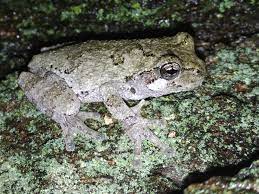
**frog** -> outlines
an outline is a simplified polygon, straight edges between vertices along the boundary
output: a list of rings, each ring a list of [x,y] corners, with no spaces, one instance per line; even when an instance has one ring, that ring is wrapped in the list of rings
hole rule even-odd
[[[98,120],[102,119],[102,115],[97,112],[87,112],[80,109],[85,103],[90,103],[99,102],[103,103],[113,118],[120,122],[123,130],[133,143],[133,149],[134,157],[133,164],[136,168],[141,165],[142,142],[147,139],[168,156],[173,157],[175,150],[158,138],[152,130],[157,127],[162,127],[166,125],[166,121],[162,118],[156,119],[145,118],[141,114],[142,107],[148,104],[149,99],[180,92],[192,90],[201,85],[206,74],[205,63],[195,53],[194,41],[191,35],[185,32],[180,32],[173,36],[168,36],[152,38],[136,39],[101,40],[89,40],[85,42],[64,46],[57,48],[46,49],[42,52],[32,57],[28,65],[28,71],[21,72],[17,82],[29,100],[43,113],[60,125],[64,139],[65,149],[71,152],[75,150],[75,146],[74,137],[78,134],[83,134],[92,139],[100,141],[106,140],[107,136],[87,126],[86,119],[93,119]],[[139,102],[134,106],[129,106],[127,102],[131,100]]]

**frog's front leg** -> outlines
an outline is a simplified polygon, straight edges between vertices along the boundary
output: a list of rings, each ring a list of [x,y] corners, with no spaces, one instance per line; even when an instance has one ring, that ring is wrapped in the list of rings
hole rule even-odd
[[[41,77],[29,72],[22,72],[19,78],[18,82],[21,87],[24,91],[29,100],[33,102],[37,107],[41,111],[50,117],[55,121],[60,124],[63,131],[63,134],[66,146],[66,150],[70,151],[74,151],[75,147],[73,139],[76,133],[81,133],[86,134],[92,138],[97,139],[104,139],[104,136],[95,131],[88,127],[84,123],[84,119],[88,118],[92,118],[96,119],[99,115],[92,113],[84,113],[79,111],[81,102],[71,88],[67,85],[65,81],[55,74],[50,72],[46,73],[43,77]]]
[[[121,121],[123,128],[128,136],[133,141],[134,145],[134,156],[135,154],[134,163],[134,167],[139,167],[141,163],[141,154],[142,148],[141,148],[143,140],[149,140],[164,152],[168,155],[172,156],[174,152],[170,147],[162,142],[150,129],[154,127],[161,127],[161,124],[164,124],[164,122],[160,120],[152,120],[141,117],[140,112],[141,107],[146,103],[142,100],[139,105],[131,108],[127,106],[123,99],[119,94],[119,85],[117,88],[117,84],[109,83],[105,83],[101,88],[101,92],[103,99],[104,103],[113,117]]]

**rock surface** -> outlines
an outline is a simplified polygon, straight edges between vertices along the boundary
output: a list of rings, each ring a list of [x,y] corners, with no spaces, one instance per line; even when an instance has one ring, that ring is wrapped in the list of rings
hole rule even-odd
[[[211,194],[231,193],[248,194],[253,194],[259,193],[259,160],[253,162],[250,166],[241,170],[238,174],[233,177],[214,177],[203,183],[199,184],[194,184],[188,187],[185,191],[186,194],[194,194],[198,193]]]
[[[51,193],[95,193],[99,192],[114,193],[118,192],[127,193],[159,193],[180,190],[192,173],[205,172],[210,168],[231,165],[236,165],[245,160],[249,160],[258,148],[257,138],[259,134],[258,122],[256,120],[256,107],[258,91],[258,52],[253,41],[248,41],[233,47],[219,45],[216,54],[209,56],[206,60],[208,67],[208,76],[203,86],[197,90],[190,92],[179,93],[158,98],[150,99],[150,105],[143,108],[143,116],[152,118],[165,117],[168,122],[168,127],[153,130],[161,139],[177,150],[174,158],[166,158],[149,141],[144,144],[143,167],[137,172],[132,167],[132,146],[129,140],[122,132],[120,126],[116,121],[107,124],[90,121],[89,125],[108,136],[110,140],[103,142],[89,141],[86,137],[78,136],[76,140],[77,150],[71,153],[65,151],[60,129],[56,124],[35,109],[33,105],[28,102],[23,93],[17,86],[17,74],[12,74],[0,83],[0,193]],[[104,116],[109,114],[102,104],[89,104],[81,108],[85,110],[97,110]],[[194,186],[189,186],[187,191],[198,189]]]

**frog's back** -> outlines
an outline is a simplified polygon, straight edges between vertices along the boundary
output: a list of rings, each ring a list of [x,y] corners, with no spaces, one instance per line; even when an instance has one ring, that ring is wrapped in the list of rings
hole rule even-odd
[[[128,77],[132,76],[135,73],[142,72],[153,67],[154,62],[161,53],[159,51],[164,50],[170,42],[171,38],[167,37],[164,42],[164,44],[161,44],[161,39],[123,40],[119,40],[103,41],[93,40],[78,44],[66,46],[55,50],[50,50],[35,56],[29,65],[30,71],[42,75],[49,71],[53,72],[65,80],[70,87],[77,93],[87,92],[97,88],[104,83],[111,81],[123,81]]]

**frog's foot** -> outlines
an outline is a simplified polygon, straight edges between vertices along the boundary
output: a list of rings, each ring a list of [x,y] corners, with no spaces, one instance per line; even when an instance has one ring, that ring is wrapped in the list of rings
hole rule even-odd
[[[134,117],[136,118],[129,118],[123,122],[126,133],[133,142],[134,144],[134,160],[133,164],[134,168],[139,168],[141,165],[141,161],[142,141],[144,140],[148,140],[150,141],[156,146],[165,154],[169,157],[172,157],[174,154],[174,150],[160,140],[149,128],[157,127],[157,126],[161,127],[161,125],[164,125],[164,122],[160,120],[151,120],[139,117]]]
[[[58,120],[60,124],[63,131],[63,134],[65,142],[66,150],[69,151],[75,151],[74,136],[79,133],[86,135],[90,138],[92,138],[96,140],[101,140],[101,141],[106,139],[106,137],[98,132],[86,126],[82,120],[76,116],[75,115],[67,116],[69,115],[64,115],[60,116],[59,114]]]

